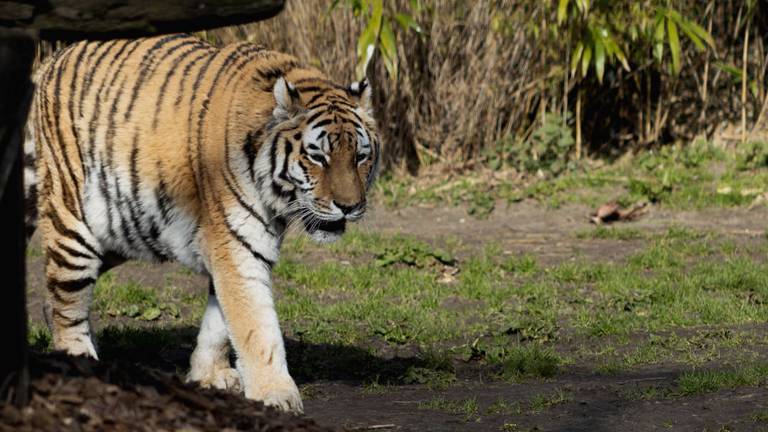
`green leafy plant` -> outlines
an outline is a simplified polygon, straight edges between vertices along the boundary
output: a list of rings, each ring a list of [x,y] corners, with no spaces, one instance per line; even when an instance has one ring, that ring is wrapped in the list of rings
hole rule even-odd
[[[737,160],[737,169],[744,170],[763,168],[768,167],[768,143],[762,142],[748,142],[740,149]]]
[[[375,52],[378,49],[386,69],[390,77],[396,80],[398,73],[398,55],[397,42],[394,30],[395,24],[400,26],[404,30],[411,30],[422,34],[422,29],[413,17],[412,13],[418,13],[421,8],[419,0],[410,0],[410,11],[392,10],[392,2],[387,2],[386,8],[383,0],[346,0],[345,2],[351,9],[356,17],[361,17],[365,20],[366,24],[364,29],[358,38],[357,45],[357,57],[356,74],[359,80],[365,77],[367,67]],[[333,0],[329,10],[333,10],[340,4],[342,0]]]
[[[434,248],[424,243],[418,242],[409,242],[407,243],[399,244],[385,247],[382,251],[377,254],[375,265],[382,267],[386,267],[399,263],[420,268],[428,267],[435,264],[454,265],[456,262],[455,258],[442,249]]]
[[[495,151],[494,155],[504,155],[505,163],[510,163],[520,171],[531,172],[543,171],[555,175],[559,174],[576,166],[571,157],[575,143],[572,132],[567,123],[559,114],[549,113],[545,117],[544,124],[534,131],[528,140],[518,140],[511,137],[499,143],[500,150]],[[503,162],[498,160],[494,166],[501,167]]]

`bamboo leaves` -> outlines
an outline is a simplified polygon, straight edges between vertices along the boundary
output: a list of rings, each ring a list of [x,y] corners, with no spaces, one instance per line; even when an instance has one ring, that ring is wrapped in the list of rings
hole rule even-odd
[[[618,61],[626,70],[629,70],[629,64],[626,56],[619,44],[607,28],[602,26],[596,26],[587,29],[582,39],[578,41],[572,53],[570,67],[572,75],[579,71],[582,77],[586,77],[591,66],[592,66],[599,81],[602,82],[605,71],[606,62]]]
[[[586,78],[591,68],[599,82],[602,82],[608,65],[617,63],[625,70],[630,71],[630,56],[638,63],[645,63],[645,57],[650,53],[657,64],[664,65],[665,50],[669,49],[671,62],[669,69],[673,75],[678,75],[682,67],[683,38],[688,39],[696,50],[702,51],[715,46],[714,41],[710,34],[694,21],[683,16],[675,10],[665,6],[653,6],[652,2],[645,8],[636,5],[627,9],[609,2],[596,2],[592,4],[584,0],[558,0],[556,14],[558,27],[566,30],[566,37],[573,41],[570,56],[570,72],[575,76],[579,71],[581,78]]]
[[[680,31],[689,39],[697,50],[702,51],[708,47],[715,48],[714,41],[709,33],[695,22],[680,15],[677,11],[667,8],[658,8],[656,14],[654,38],[654,57],[657,62],[662,64],[664,55],[664,44],[668,45],[672,62],[671,66],[671,70],[674,75],[680,74],[681,66],[681,54],[682,50],[680,36]]]
[[[396,33],[393,28],[395,23],[406,31],[414,31],[420,34],[423,31],[412,15],[402,11],[394,12],[384,7],[384,0],[347,0],[346,3],[356,16],[362,16],[365,20],[366,24],[364,29],[358,38],[356,52],[357,56],[356,73],[357,79],[365,78],[367,68],[377,49],[381,55],[381,59],[390,77],[396,81],[398,72],[398,54]],[[420,0],[410,0],[411,11],[417,12],[420,10]],[[330,9],[337,7],[341,0],[334,0],[331,4]]]

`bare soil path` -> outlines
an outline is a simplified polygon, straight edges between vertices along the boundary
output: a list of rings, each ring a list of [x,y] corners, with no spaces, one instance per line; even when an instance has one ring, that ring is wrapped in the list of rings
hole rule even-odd
[[[683,371],[676,365],[662,365],[605,375],[593,373],[589,365],[571,365],[551,379],[510,383],[482,379],[475,376],[462,377],[448,388],[433,390],[421,385],[401,385],[373,392],[361,382],[343,379],[335,380],[303,381],[306,414],[321,424],[373,430],[431,431],[480,431],[484,430],[535,431],[749,431],[768,430],[768,422],[755,420],[755,413],[768,413],[768,390],[765,386],[742,388],[680,398],[649,398],[627,397],[650,383],[662,385],[673,382]],[[441,242],[448,238],[459,244],[457,254],[470,254],[490,243],[498,244],[506,254],[529,254],[545,265],[578,259],[619,262],[644,245],[642,240],[618,241],[580,237],[577,233],[592,229],[588,216],[591,209],[576,204],[554,209],[529,201],[508,205],[500,203],[488,219],[476,220],[459,207],[416,207],[399,210],[374,208],[362,224],[363,231],[408,234],[428,242]],[[765,242],[768,225],[768,209],[723,209],[677,212],[654,208],[636,222],[620,224],[644,232],[660,232],[674,226],[717,233],[741,246]],[[132,281],[146,286],[161,287],[172,285],[182,293],[205,293],[208,285],[204,278],[186,272],[174,264],[155,265],[128,263],[114,270],[115,281]],[[172,331],[179,343],[156,352],[127,357],[170,372],[183,373],[194,338],[194,327],[190,324]],[[33,243],[28,261],[29,307],[32,322],[41,324],[44,293],[42,260]],[[457,410],[426,409],[425,404],[436,398],[457,402],[473,399],[477,409]],[[564,397],[538,408],[531,406],[528,401],[535,395],[557,396],[556,392],[565,393]],[[118,322],[124,318],[105,315],[94,316],[97,327]],[[137,324],[146,328],[166,324],[160,320]],[[498,400],[521,402],[515,406],[499,406]],[[334,257],[311,254],[307,259],[329,260]],[[755,326],[754,331],[766,335],[767,326]],[[182,305],[181,313],[194,306]]]

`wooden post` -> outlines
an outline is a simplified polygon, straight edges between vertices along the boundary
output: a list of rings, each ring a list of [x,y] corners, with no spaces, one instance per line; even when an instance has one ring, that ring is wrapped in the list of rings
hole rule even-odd
[[[1,286],[3,299],[0,303],[0,321],[5,349],[0,357],[0,389],[3,397],[11,396],[17,404],[26,404],[27,396],[28,373],[26,364],[27,352],[27,320],[25,302],[25,243],[22,151],[23,131],[31,97],[32,85],[29,78],[35,50],[34,40],[19,34],[0,39],[0,257],[0,273],[3,279]]]

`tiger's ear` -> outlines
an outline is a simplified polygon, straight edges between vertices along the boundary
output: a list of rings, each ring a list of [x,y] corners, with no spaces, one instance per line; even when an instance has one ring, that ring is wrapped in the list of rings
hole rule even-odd
[[[358,82],[352,82],[347,89],[347,93],[357,102],[358,106],[370,115],[372,114],[372,89],[366,77],[364,79]]]
[[[273,113],[274,117],[290,117],[296,114],[301,109],[300,100],[300,96],[298,90],[289,82],[283,77],[279,77],[275,83],[273,92],[276,103]]]

